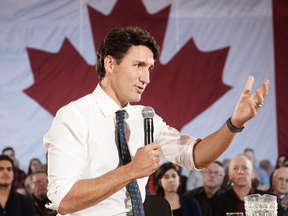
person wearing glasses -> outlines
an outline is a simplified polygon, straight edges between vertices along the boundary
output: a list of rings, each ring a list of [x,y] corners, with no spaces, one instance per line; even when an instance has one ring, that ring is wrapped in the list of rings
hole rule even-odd
[[[199,203],[201,208],[202,216],[212,216],[212,212],[211,205],[212,201],[219,195],[223,193],[224,191],[221,187],[224,177],[224,171],[223,166],[220,162],[216,161],[202,171],[203,179],[204,186],[188,191],[184,194],[186,196],[195,198]]]
[[[47,173],[43,170],[39,170],[31,174],[30,182],[30,186],[32,191],[32,195],[31,197],[33,202],[35,206],[36,214],[36,216],[56,216],[57,212],[53,210],[48,209],[44,206],[50,202],[48,198],[47,197],[47,184],[48,186]]]
[[[279,197],[281,201],[281,205],[284,211],[284,214],[282,215],[287,216],[288,214],[288,167],[281,167],[274,171],[272,181],[272,185],[271,192]]]

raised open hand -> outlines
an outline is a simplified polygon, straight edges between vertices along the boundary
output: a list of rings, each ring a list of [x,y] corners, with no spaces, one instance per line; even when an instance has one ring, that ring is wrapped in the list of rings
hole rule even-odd
[[[247,80],[246,85],[242,93],[231,118],[231,121],[234,126],[238,128],[242,128],[247,121],[255,116],[256,116],[257,112],[263,104],[264,98],[268,95],[269,80],[266,80],[263,84],[262,88],[256,90],[255,92],[251,94],[251,90],[254,82],[254,78],[250,75]]]

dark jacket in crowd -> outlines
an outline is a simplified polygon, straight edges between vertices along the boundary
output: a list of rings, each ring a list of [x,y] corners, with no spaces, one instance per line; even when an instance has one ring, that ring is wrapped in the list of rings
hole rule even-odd
[[[211,206],[214,199],[221,194],[225,191],[221,188],[209,199],[206,194],[204,188],[204,186],[194,189],[189,191],[184,194],[184,196],[192,197],[196,199],[200,205],[202,216],[212,216],[212,206]]]

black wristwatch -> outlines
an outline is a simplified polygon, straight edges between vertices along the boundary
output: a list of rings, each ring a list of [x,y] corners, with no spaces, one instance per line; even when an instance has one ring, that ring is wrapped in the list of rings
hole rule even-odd
[[[246,126],[241,127],[243,128],[238,128],[233,125],[231,121],[231,116],[226,122],[227,126],[231,132],[236,133],[241,132],[244,128]]]

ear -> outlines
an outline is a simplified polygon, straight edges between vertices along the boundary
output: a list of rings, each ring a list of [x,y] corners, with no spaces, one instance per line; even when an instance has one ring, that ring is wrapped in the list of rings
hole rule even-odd
[[[252,173],[251,180],[255,179],[254,178],[254,170],[253,168]]]
[[[106,73],[109,74],[113,73],[115,60],[111,55],[107,55],[104,60],[104,65]]]

